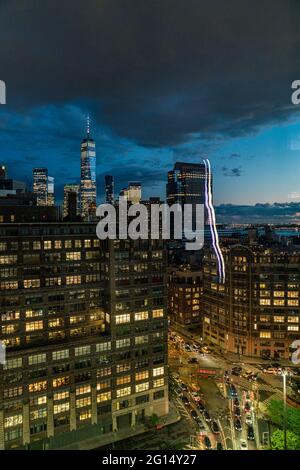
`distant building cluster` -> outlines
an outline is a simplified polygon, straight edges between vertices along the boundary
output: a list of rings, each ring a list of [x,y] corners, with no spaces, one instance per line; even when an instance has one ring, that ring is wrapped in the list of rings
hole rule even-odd
[[[58,448],[62,444],[71,445],[86,437],[98,436],[99,444],[111,443],[127,435],[133,435],[155,416],[165,421],[169,413],[167,343],[169,322],[176,327],[190,329],[209,345],[224,353],[228,352],[255,357],[281,359],[291,357],[290,344],[299,338],[300,316],[300,240],[298,236],[279,236],[271,227],[218,227],[219,243],[217,250],[211,210],[212,180],[207,164],[177,162],[168,174],[167,189],[167,204],[204,204],[206,208],[205,219],[205,248],[197,252],[185,250],[184,240],[145,239],[99,240],[96,234],[96,143],[91,137],[88,122],[87,133],[81,144],[81,182],[64,185],[63,212],[55,205],[54,178],[48,175],[48,168],[34,168],[32,192],[24,183],[10,179],[5,164],[0,167],[0,339],[6,346],[6,362],[1,371],[0,392],[0,449],[25,448]],[[159,197],[142,201],[142,187],[140,182],[131,182],[119,193],[131,204],[143,202],[148,209],[160,202]],[[105,175],[105,199],[108,204],[117,204],[113,175]],[[226,275],[220,278],[220,249]]]

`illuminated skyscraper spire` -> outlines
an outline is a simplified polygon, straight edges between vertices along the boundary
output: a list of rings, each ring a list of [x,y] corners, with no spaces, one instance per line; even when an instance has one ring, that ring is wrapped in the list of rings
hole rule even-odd
[[[87,138],[89,138],[90,134],[90,117],[88,113],[87,118]]]
[[[80,195],[80,199],[81,215],[84,220],[91,220],[95,217],[96,209],[96,148],[94,140],[90,137],[90,116],[87,114],[86,123],[86,137],[82,140],[81,147],[81,172]]]

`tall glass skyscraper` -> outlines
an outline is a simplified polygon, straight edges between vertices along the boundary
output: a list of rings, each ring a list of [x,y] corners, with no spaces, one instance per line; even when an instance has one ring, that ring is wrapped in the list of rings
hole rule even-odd
[[[55,204],[54,184],[54,177],[48,176],[47,187],[47,206],[54,206]]]
[[[169,205],[176,203],[180,204],[183,208],[185,204],[191,204],[193,207],[193,229],[195,229],[196,208],[196,204],[205,204],[205,192],[206,170],[204,163],[193,163],[175,162],[174,169],[168,172],[168,179],[166,191],[167,193],[167,201]],[[205,223],[207,223],[207,214],[205,209]]]
[[[65,218],[69,216],[69,197],[68,197],[70,193],[75,193],[75,195],[74,199],[76,199],[76,215],[80,215],[80,205],[79,196],[80,188],[79,184],[65,184],[64,186],[64,190],[63,211],[63,217]]]
[[[112,175],[105,175],[105,198],[107,203],[112,204],[113,204],[114,200],[114,179]]]
[[[34,168],[33,171],[33,191],[36,196],[37,204],[39,206],[47,206],[48,183],[48,172],[47,168]]]
[[[80,195],[81,215],[84,221],[92,220],[95,216],[96,212],[96,148],[95,141],[90,136],[90,132],[89,117],[87,123],[87,136],[82,140],[81,147],[81,172]]]

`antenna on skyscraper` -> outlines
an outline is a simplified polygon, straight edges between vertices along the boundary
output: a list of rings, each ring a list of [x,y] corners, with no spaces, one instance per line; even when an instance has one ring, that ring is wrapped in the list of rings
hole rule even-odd
[[[87,136],[89,139],[90,131],[90,117],[88,113],[87,115]]]

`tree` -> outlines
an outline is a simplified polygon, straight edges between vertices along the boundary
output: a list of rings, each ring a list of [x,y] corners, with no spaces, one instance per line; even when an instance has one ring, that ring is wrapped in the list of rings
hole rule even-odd
[[[284,431],[280,429],[276,429],[272,434],[271,439],[271,449],[274,450],[284,450]],[[287,431],[287,450],[300,450],[300,437],[299,437],[294,433],[290,431]]]
[[[271,401],[268,407],[268,412],[270,420],[277,426],[282,429],[284,425],[284,406],[282,401],[275,400],[271,400]],[[297,435],[300,435],[300,409],[292,408],[294,407],[287,406],[287,430],[289,430]]]
[[[284,450],[284,433],[283,429],[284,425],[284,405],[282,401],[275,400],[271,400],[271,401],[268,407],[268,412],[270,421],[276,425],[277,429],[272,433],[271,440],[271,448],[274,450]],[[287,432],[287,446],[288,450],[300,450],[300,410],[289,406],[287,406],[286,426]]]
[[[151,426],[156,426],[158,423],[159,419],[157,415],[158,414],[153,413],[150,417],[150,420]]]

